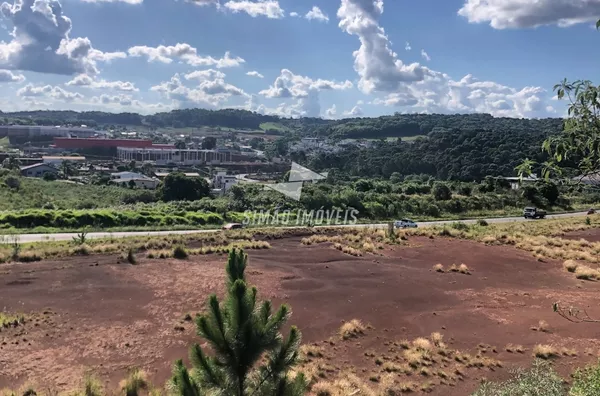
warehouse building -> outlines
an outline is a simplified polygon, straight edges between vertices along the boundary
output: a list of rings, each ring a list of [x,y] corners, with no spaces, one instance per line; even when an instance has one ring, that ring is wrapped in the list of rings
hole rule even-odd
[[[117,156],[120,161],[129,162],[133,160],[137,162],[152,162],[158,165],[165,165],[171,163],[186,165],[209,164],[214,164],[240,161],[241,156],[235,152],[228,150],[204,150],[186,149],[164,148],[136,148],[118,147],[117,152]]]

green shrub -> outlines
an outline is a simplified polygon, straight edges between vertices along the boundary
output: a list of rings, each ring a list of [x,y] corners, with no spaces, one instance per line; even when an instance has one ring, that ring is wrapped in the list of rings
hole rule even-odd
[[[472,396],[566,396],[566,394],[562,379],[558,376],[549,363],[536,359],[530,369],[526,370],[520,369],[512,372],[512,378],[503,382],[483,382],[479,388]]]
[[[174,258],[183,260],[188,258],[188,253],[184,246],[178,245],[173,250],[173,256]]]
[[[462,222],[456,222],[452,223],[452,228],[462,231],[468,231],[470,227],[466,224]]]
[[[586,217],[585,223],[587,224],[585,225],[589,225],[587,226],[591,225],[591,221],[590,217]]]
[[[572,377],[574,378],[572,387],[568,396],[591,396],[600,395],[600,361],[598,364],[586,367],[586,368],[577,370]]]

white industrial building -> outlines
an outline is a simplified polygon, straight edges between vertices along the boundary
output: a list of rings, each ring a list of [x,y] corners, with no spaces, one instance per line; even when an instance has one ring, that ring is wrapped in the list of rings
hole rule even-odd
[[[134,160],[138,162],[150,161],[159,165],[165,165],[169,163],[173,163],[185,165],[192,165],[208,163],[213,164],[228,162],[233,162],[235,154],[231,151],[211,150],[181,149],[163,148],[133,148],[117,147],[117,155],[120,161],[128,162]]]

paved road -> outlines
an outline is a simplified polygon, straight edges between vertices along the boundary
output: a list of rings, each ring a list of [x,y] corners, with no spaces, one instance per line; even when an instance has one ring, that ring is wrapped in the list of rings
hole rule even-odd
[[[160,231],[143,231],[121,232],[91,232],[87,234],[87,238],[93,239],[102,238],[121,238],[139,236],[150,236],[171,235],[175,234],[179,235],[197,233],[213,233],[221,231],[216,229],[209,230],[182,230]],[[13,243],[15,236],[20,243],[40,242],[51,241],[61,241],[70,240],[78,234],[76,233],[57,233],[53,234],[31,234],[9,235],[0,236],[0,243]],[[489,223],[499,223],[528,221],[536,221],[534,220],[526,220],[522,217],[507,217],[503,218],[489,218],[485,220]],[[359,227],[386,228],[388,224],[358,224],[354,225],[324,226],[322,227]],[[448,221],[438,221],[422,222],[416,223],[421,227],[449,224],[457,222],[455,219]],[[552,219],[580,216],[584,216],[588,212],[578,212],[576,213],[571,213],[552,215],[548,215],[547,218]],[[467,224],[474,224],[477,220],[463,220],[459,222]]]

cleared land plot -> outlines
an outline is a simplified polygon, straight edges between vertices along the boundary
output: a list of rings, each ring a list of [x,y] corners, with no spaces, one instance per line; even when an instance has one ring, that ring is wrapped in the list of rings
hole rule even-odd
[[[258,287],[260,297],[273,299],[275,303],[289,302],[293,309],[292,324],[297,324],[303,332],[304,344],[313,346],[313,356],[307,364],[316,364],[320,383],[352,372],[374,387],[390,375],[399,383],[413,383],[415,391],[426,385],[434,395],[464,395],[474,390],[482,378],[496,379],[507,378],[509,367],[530,365],[535,345],[548,345],[578,353],[553,359],[558,370],[565,377],[576,367],[595,360],[600,347],[595,324],[573,324],[552,313],[553,301],[584,304],[591,315],[600,316],[600,306],[599,283],[579,281],[562,269],[562,261],[536,261],[531,254],[511,246],[491,245],[455,239],[408,236],[407,241],[355,257],[338,250],[329,242],[304,245],[298,236],[271,241],[272,249],[250,251],[249,280]],[[30,377],[65,390],[71,389],[89,368],[114,390],[131,365],[145,369],[154,383],[161,386],[169,375],[173,360],[187,356],[188,345],[197,340],[193,323],[183,319],[187,312],[192,316],[202,309],[208,293],[222,294],[225,255],[194,256],[186,260],[151,260],[140,255],[137,265],[130,265],[117,255],[100,255],[26,264],[7,264],[0,266],[1,301],[7,312],[29,315],[24,325],[0,331],[0,387],[16,388]],[[439,331],[450,357],[436,356],[434,364],[404,353],[403,341],[426,337]],[[338,332],[343,323],[358,318],[366,327],[356,338],[342,340]],[[470,274],[448,271],[452,265],[467,264]],[[446,269],[443,273],[432,269],[438,262]],[[531,330],[544,321],[544,331]],[[427,349],[427,343],[421,340],[414,344]],[[406,368],[412,361],[417,368]]]

